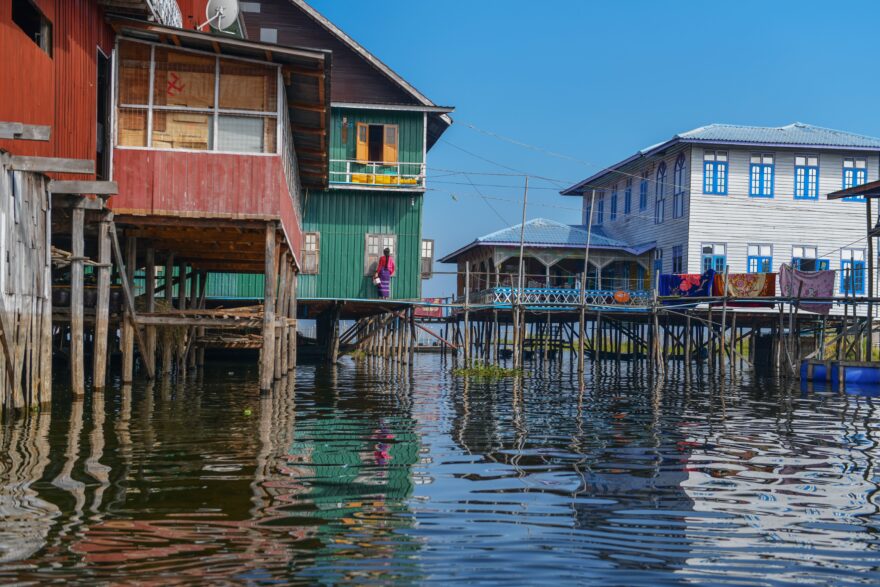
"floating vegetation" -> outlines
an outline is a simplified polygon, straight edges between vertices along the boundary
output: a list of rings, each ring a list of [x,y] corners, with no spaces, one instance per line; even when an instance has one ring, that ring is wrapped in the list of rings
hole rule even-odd
[[[509,368],[483,363],[473,363],[463,367],[453,369],[452,375],[491,379],[495,379],[520,376],[524,373],[522,369]]]

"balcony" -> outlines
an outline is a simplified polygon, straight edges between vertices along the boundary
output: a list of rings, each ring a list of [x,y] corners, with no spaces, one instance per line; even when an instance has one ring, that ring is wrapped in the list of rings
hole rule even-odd
[[[426,169],[424,163],[404,163],[368,162],[356,160],[350,160],[330,159],[329,183],[337,187],[342,185],[361,188],[365,187],[387,189],[420,190],[425,189]]]
[[[580,307],[582,301],[582,291],[578,288],[542,287],[525,287],[521,289],[514,287],[495,287],[472,293],[469,300],[470,305],[485,305],[500,308],[509,308],[515,303],[535,309],[571,309]],[[642,308],[649,306],[652,300],[652,292],[640,290],[614,289],[587,289],[583,294],[587,307]],[[464,301],[461,297],[458,302]]]

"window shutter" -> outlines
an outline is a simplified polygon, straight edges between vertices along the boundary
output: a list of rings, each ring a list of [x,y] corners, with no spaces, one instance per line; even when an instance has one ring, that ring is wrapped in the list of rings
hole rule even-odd
[[[368,140],[368,125],[364,123],[357,123],[356,142],[356,160],[360,162],[367,162],[369,157]]]
[[[385,125],[384,129],[383,152],[383,163],[398,163],[398,125]]]

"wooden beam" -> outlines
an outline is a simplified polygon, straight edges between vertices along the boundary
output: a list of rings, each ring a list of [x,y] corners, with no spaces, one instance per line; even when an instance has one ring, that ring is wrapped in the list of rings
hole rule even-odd
[[[288,102],[288,108],[302,110],[324,114],[327,112],[327,108],[322,105],[318,104],[308,104],[300,102]]]
[[[235,319],[214,317],[184,316],[152,315],[140,314],[137,319],[137,324],[145,326],[190,327],[203,327],[215,329],[235,329],[258,328],[263,325],[263,320],[258,318],[250,319]]]
[[[311,70],[294,66],[287,66],[283,69],[286,71],[289,71],[296,74],[301,75],[323,79],[325,74],[323,70]]]
[[[293,125],[292,129],[294,133],[299,133],[317,135],[324,135],[326,129],[322,128],[317,128],[297,126]]]
[[[95,174],[95,162],[91,160],[60,158],[25,156],[11,156],[10,166],[13,170],[45,173],[52,172],[83,174]]]
[[[128,317],[134,327],[133,329],[140,349],[144,349],[145,345],[136,321],[136,313],[134,303],[134,297],[127,279],[123,277],[122,281],[124,297],[128,311]],[[110,231],[114,254],[116,258],[120,275],[124,276],[127,275],[125,265],[119,244],[115,223],[111,222],[110,227]],[[145,368],[150,379],[154,378],[154,372],[148,362],[145,362]]]
[[[260,355],[260,391],[265,392],[271,391],[274,373],[273,363],[275,355],[275,311],[276,275],[278,251],[276,245],[276,223],[267,223],[265,230],[264,289],[263,329],[263,343]]]
[[[118,193],[118,184],[114,181],[65,181],[53,180],[49,182],[48,191],[53,194],[69,194],[78,195],[82,194],[111,195]]]
[[[99,198],[92,198],[52,194],[52,205],[53,209],[77,209],[93,211],[101,211],[105,210],[105,204],[103,200]]]
[[[47,141],[50,139],[51,131],[51,126],[35,125],[29,125],[20,123],[8,122],[0,122],[0,139]]]

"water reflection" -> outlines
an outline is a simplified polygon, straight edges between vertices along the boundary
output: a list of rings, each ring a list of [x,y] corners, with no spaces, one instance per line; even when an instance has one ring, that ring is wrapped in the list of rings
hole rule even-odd
[[[484,381],[452,377],[437,356],[422,356],[413,368],[371,360],[330,367],[300,366],[297,381],[283,380],[271,394],[259,395],[254,372],[233,364],[200,380],[118,388],[7,421],[0,433],[0,582],[86,581],[360,583],[390,583],[453,579],[492,582],[593,582],[618,584],[802,582],[878,583],[877,527],[877,410],[872,396],[816,392],[738,373],[735,377],[673,368],[664,380],[641,369],[593,364],[582,382],[568,365],[541,368],[524,380]]]

